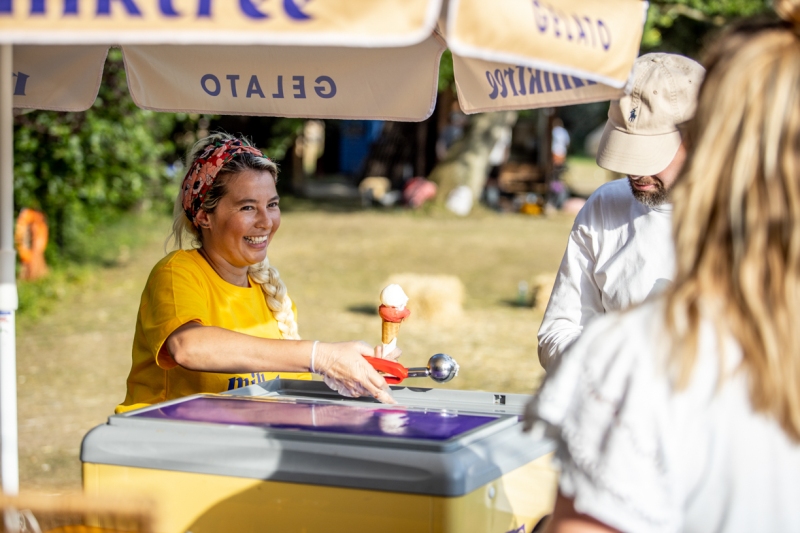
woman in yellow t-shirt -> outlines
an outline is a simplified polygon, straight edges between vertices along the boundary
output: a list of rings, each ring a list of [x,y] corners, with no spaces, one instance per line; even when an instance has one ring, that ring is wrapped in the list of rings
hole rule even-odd
[[[249,143],[226,134],[215,134],[198,142],[191,152],[187,173],[177,200],[172,234],[179,249],[162,258],[152,271],[143,292],[137,320],[126,396],[117,413],[200,392],[218,393],[278,377],[310,379],[310,371],[324,376],[326,382],[342,393],[352,396],[370,395],[383,402],[394,403],[384,379],[361,356],[382,356],[380,345],[374,349],[363,342],[328,343],[300,340],[297,330],[296,311],[277,270],[268,264],[267,247],[280,226],[279,198],[276,190],[277,166]],[[181,249],[188,235],[194,247],[190,250]],[[387,356],[397,358],[398,350]]]

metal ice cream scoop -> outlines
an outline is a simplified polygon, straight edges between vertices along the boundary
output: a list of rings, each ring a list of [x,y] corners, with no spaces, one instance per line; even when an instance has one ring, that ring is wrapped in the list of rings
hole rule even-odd
[[[408,378],[417,377],[429,377],[439,383],[444,383],[453,379],[458,373],[459,369],[459,365],[450,355],[439,353],[434,355],[429,359],[427,367],[416,367],[408,368]]]
[[[446,354],[439,353],[434,355],[430,358],[426,367],[417,367],[407,368],[396,362],[389,360],[365,356],[365,359],[377,370],[385,374],[386,383],[397,384],[407,378],[424,377],[429,377],[439,383],[444,383],[450,381],[458,374],[459,366],[455,360],[450,356]]]

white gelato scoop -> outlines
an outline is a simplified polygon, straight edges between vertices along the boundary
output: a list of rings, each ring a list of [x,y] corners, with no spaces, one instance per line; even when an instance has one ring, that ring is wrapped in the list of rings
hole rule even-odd
[[[399,309],[404,309],[409,299],[408,297],[400,286],[396,284],[390,284],[383,289],[380,295],[381,304],[388,307],[393,307]]]

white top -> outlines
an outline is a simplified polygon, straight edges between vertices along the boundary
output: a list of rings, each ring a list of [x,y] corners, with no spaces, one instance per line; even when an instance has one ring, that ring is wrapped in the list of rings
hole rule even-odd
[[[669,286],[674,274],[674,253],[671,223],[672,206],[668,204],[655,208],[648,208],[634,198],[627,178],[601,185],[588,200],[576,218],[545,314],[538,334],[539,344],[539,360],[546,370],[579,336],[586,325],[594,318],[607,312],[618,311],[639,303]]]
[[[752,410],[745,372],[733,373],[742,357],[739,345],[728,336],[725,340],[724,380],[717,391],[720,372],[718,336],[710,322],[701,326],[697,359],[689,387],[675,392],[666,375],[664,363],[669,346],[665,333],[663,300],[659,298],[622,314],[611,314],[594,321],[548,375],[539,394],[528,407],[528,415],[540,418],[534,431],[545,430],[559,441],[557,457],[562,469],[560,491],[574,500],[575,509],[624,532],[777,532],[800,531],[800,446],[790,441],[775,420]]]
[[[554,155],[566,156],[570,141],[570,136],[567,130],[564,127],[558,126],[552,129],[552,137],[551,150]]]

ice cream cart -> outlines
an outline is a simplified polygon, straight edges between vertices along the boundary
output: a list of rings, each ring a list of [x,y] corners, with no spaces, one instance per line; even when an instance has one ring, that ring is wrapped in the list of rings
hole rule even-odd
[[[343,398],[319,382],[276,379],[219,395],[195,395],[115,416],[86,435],[81,450],[85,491],[89,494],[144,494],[158,503],[157,531],[173,533],[234,531],[417,532],[528,532],[552,509],[557,476],[549,464],[553,443],[522,433],[520,418],[526,395],[392,386],[397,405],[382,405],[371,400]]]

